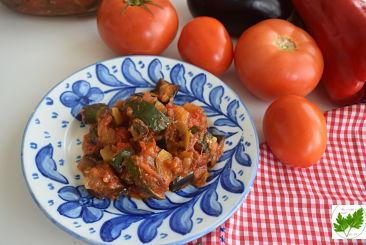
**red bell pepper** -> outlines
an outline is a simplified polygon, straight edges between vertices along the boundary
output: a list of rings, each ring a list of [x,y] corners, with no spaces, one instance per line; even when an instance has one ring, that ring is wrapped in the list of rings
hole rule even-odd
[[[366,63],[366,0],[292,0],[294,7],[302,18],[308,30],[316,41],[322,51],[325,61],[324,73],[322,79],[324,85],[331,99],[336,102],[344,104],[358,103],[365,99]]]

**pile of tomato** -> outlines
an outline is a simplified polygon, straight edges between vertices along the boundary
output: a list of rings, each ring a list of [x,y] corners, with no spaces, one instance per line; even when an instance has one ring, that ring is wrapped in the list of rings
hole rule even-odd
[[[317,86],[322,76],[324,64],[322,54],[313,38],[305,31],[286,20],[278,19],[270,19],[262,21],[245,30],[239,38],[235,50],[231,37],[223,24],[215,18],[203,16],[194,18],[183,27],[178,40],[178,50],[183,60],[198,66],[218,76],[224,73],[234,60],[236,73],[243,84],[250,92],[259,98],[269,101],[274,101],[269,107],[264,117],[263,128],[264,136],[268,145],[279,160],[288,165],[298,167],[307,167],[317,162],[326,150],[327,134],[325,118],[319,108],[304,98]],[[140,54],[157,55],[162,53],[169,45],[176,36],[178,29],[178,16],[176,10],[169,0],[106,0],[101,3],[98,12],[97,19],[98,29],[102,38],[110,48],[120,55]]]

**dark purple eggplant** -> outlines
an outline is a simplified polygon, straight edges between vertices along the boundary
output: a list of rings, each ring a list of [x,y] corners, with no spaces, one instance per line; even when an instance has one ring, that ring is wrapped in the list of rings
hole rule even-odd
[[[192,182],[194,179],[194,173],[192,172],[187,175],[188,176],[183,177],[179,176],[170,184],[169,189],[170,191],[175,192],[181,189]]]
[[[290,0],[187,0],[189,8],[193,16],[211,16],[221,21],[226,27],[229,33],[233,36],[240,36],[245,29],[263,20],[271,18],[277,18],[286,19],[290,17],[293,9]]]

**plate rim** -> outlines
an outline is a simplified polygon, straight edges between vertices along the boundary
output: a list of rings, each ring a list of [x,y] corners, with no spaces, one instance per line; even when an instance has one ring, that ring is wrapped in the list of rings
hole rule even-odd
[[[28,131],[28,129],[36,111],[37,111],[44,100],[52,91],[66,80],[85,69],[100,63],[110,62],[116,60],[122,60],[133,57],[147,57],[168,60],[172,62],[178,62],[188,66],[192,66],[202,71],[211,75],[223,84],[227,90],[235,95],[243,106],[246,111],[251,124],[253,128],[257,152],[255,161],[256,165],[254,166],[253,173],[248,185],[242,194],[240,200],[225,216],[214,223],[211,227],[207,228],[195,235],[188,237],[185,239],[171,243],[165,243],[165,245],[176,244],[185,244],[201,237],[215,230],[219,226],[227,221],[240,207],[244,202],[254,185],[260,165],[260,153],[258,133],[253,119],[247,107],[240,96],[227,84],[220,78],[206,70],[193,64],[180,60],[168,57],[155,55],[128,55],[126,56],[119,56],[109,59],[98,61],[83,67],[79,69],[62,79],[49,89],[47,93],[42,97],[30,115],[22,135],[21,152],[21,164],[22,174],[26,183],[27,189],[36,205],[49,220],[59,228],[65,232],[82,241],[91,244],[106,244],[106,243],[94,241],[80,235],[76,232],[60,223],[50,215],[48,211],[41,205],[32,190],[24,168],[24,153],[23,155],[25,137]]]

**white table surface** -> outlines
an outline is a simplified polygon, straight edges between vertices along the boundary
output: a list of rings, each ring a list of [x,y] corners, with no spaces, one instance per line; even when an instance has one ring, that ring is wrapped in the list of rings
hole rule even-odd
[[[23,131],[27,121],[35,107],[43,96],[57,83],[70,74],[79,69],[95,62],[111,58],[115,56],[104,44],[98,35],[95,18],[91,17],[75,18],[77,17],[51,18],[35,17],[17,14],[0,4],[0,101],[1,109],[0,134],[0,244],[35,244],[39,245],[78,244],[82,243],[59,229],[49,221],[46,217],[36,206],[28,192],[21,170],[20,150]],[[261,124],[264,112],[269,103],[261,101],[247,92],[236,76],[233,67],[220,78],[238,93],[248,108],[254,119],[261,141],[263,141]],[[323,89],[319,88],[308,97],[324,111],[334,107],[328,100]],[[180,23],[180,29],[191,17],[184,0],[172,0],[178,11]],[[180,59],[176,46],[179,31],[175,40],[162,55],[173,58]]]

